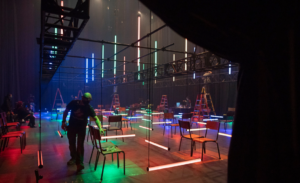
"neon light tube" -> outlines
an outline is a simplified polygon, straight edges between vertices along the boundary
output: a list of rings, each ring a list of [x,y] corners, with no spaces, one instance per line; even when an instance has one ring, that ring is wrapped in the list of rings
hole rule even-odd
[[[140,71],[140,58],[139,60],[140,56],[140,48],[138,48],[137,50],[138,54],[137,52],[138,62],[137,60],[138,71]],[[140,38],[140,16],[138,16],[138,41]],[[138,80],[140,80],[140,74],[138,74]],[[140,40],[138,43],[138,46],[140,46]]]
[[[143,119],[141,120],[148,121],[152,121],[148,119]]]
[[[64,5],[64,2],[62,0],[61,2],[61,7],[65,6]],[[63,29],[61,29],[61,35],[63,35]],[[61,17],[61,18],[63,18],[63,16],[62,14]],[[63,23],[63,19],[62,20]]]
[[[39,155],[39,151],[37,151],[38,162],[38,166],[39,168],[43,168],[43,162],[42,151],[40,151],[40,157]],[[41,156],[41,160],[40,158]]]
[[[163,124],[170,123],[172,122],[152,122],[152,124]]]
[[[168,168],[179,166],[184,165],[195,163],[201,162],[201,159],[197,159],[193,160],[186,161],[175,163],[164,165],[152,167],[147,167],[147,171],[151,171],[163,169]]]
[[[92,81],[94,81],[94,53],[92,53]]]
[[[88,59],[86,57],[86,83],[88,83]]]
[[[101,60],[102,62],[102,79],[104,76],[104,64],[103,60]],[[102,59],[104,59],[104,45],[102,45]]]
[[[206,126],[206,123],[204,122],[196,122],[200,124],[205,124]]]
[[[152,115],[161,114],[165,114],[162,112],[160,113],[152,113]]]
[[[124,69],[123,75],[125,75],[125,55],[124,58],[124,62],[123,71]],[[125,78],[124,77],[124,79],[125,79]]]
[[[146,140],[144,141],[148,143],[156,146],[166,150],[168,151],[171,149],[168,147],[166,147],[153,142]]]
[[[193,79],[195,79],[195,71],[193,74]]]
[[[203,119],[203,121],[218,121],[218,119]]]
[[[133,119],[138,118],[142,118],[144,117],[126,117],[131,119],[132,118]]]
[[[187,131],[195,131],[206,130],[206,128],[193,128],[191,129],[189,130],[188,128]]]
[[[223,116],[210,115],[212,116],[209,117],[219,118],[223,118]]]
[[[63,138],[63,136],[59,130],[57,131],[59,136],[62,138]]]
[[[154,58],[155,58],[155,67],[157,67],[157,41],[155,41],[155,53],[154,53]],[[155,72],[155,76],[157,76],[157,72]],[[156,68],[157,69],[157,68]],[[156,70],[157,71],[157,70]]]
[[[114,78],[116,75],[116,66],[117,54],[116,56],[117,49],[117,45],[115,44],[114,47],[114,55],[115,53],[114,58]],[[117,37],[115,34],[115,42],[116,44],[117,42]]]
[[[187,39],[185,39],[185,52],[187,52]],[[187,70],[187,59],[185,59],[185,63],[186,61],[185,66],[185,70]],[[187,53],[185,53],[185,58],[187,58]]]
[[[138,127],[143,128],[148,130],[152,130],[153,132],[153,129],[147,127],[141,126]]]
[[[231,64],[229,64],[229,69],[228,74],[231,75]]]
[[[128,134],[130,135],[122,135],[108,136],[102,136],[101,139],[105,139],[118,138],[130,137],[134,137],[137,135],[133,134]]]
[[[224,136],[231,137],[233,136],[229,134],[221,133],[220,132],[217,134]]]

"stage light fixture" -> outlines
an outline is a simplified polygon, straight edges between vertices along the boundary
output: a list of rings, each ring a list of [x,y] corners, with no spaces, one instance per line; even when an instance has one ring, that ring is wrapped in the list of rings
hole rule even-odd
[[[147,171],[151,171],[163,169],[168,168],[180,166],[189,164],[201,162],[201,159],[193,159],[195,160],[190,160],[181,162],[175,163],[164,165],[152,167],[147,167]]]
[[[101,139],[105,139],[118,138],[132,137],[133,137],[137,136],[134,134],[130,134],[128,135],[122,135],[108,136],[102,136]]]
[[[144,141],[155,146],[159,147],[168,151],[171,149],[168,147],[163,146],[153,142],[146,140]]]

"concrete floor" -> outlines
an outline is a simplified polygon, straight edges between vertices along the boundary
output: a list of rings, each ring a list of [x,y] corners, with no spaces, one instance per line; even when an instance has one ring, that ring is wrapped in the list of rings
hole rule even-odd
[[[190,141],[183,139],[182,144],[181,151],[178,151],[180,136],[178,129],[176,134],[171,138],[170,131],[170,127],[167,127],[165,136],[163,136],[163,125],[153,125],[154,130],[150,132],[150,140],[161,145],[171,147],[170,152],[149,144],[145,142],[145,138],[150,131],[137,127],[140,125],[146,126],[145,121],[139,119],[134,125],[133,131],[128,128],[124,128],[124,134],[136,134],[136,137],[125,138],[125,143],[120,139],[116,139],[108,140],[115,144],[126,153],[126,175],[123,174],[123,159],[120,155],[120,168],[117,168],[116,155],[112,163],[111,156],[107,157],[103,181],[109,183],[126,182],[131,183],[135,182],[160,183],[173,182],[206,183],[210,182],[217,183],[221,183],[226,182],[227,176],[227,158],[230,141],[230,137],[219,136],[219,143],[221,155],[221,160],[219,160],[217,150],[215,143],[208,143],[206,153],[202,162],[165,169],[147,172],[148,163],[150,167],[201,158],[201,144],[197,143],[193,157],[190,157]],[[43,178],[40,182],[47,183],[77,183],[86,182],[90,183],[99,182],[102,168],[103,156],[100,157],[96,171],[94,171],[95,159],[95,152],[90,165],[88,163],[92,148],[91,141],[85,142],[85,156],[84,160],[85,168],[81,173],[76,174],[76,166],[67,166],[66,162],[70,159],[67,138],[63,132],[64,137],[60,138],[57,133],[58,123],[54,120],[50,121],[50,115],[43,115],[42,126],[42,149],[44,164],[44,168],[40,169],[37,168],[37,156],[38,146],[39,128],[30,128],[25,125],[20,128],[27,132],[27,146],[21,155],[19,145],[19,140],[15,139],[10,140],[8,148],[0,153],[0,183],[36,183],[34,171],[38,169]],[[215,138],[213,131],[208,133],[208,138]],[[231,123],[228,126],[227,134],[231,134]],[[204,131],[196,131],[192,133],[204,135]],[[224,132],[222,123],[220,132]],[[107,135],[114,135],[113,131]]]

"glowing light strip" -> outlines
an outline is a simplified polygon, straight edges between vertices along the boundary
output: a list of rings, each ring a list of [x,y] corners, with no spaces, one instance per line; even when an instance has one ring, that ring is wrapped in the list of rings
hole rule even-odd
[[[41,168],[43,167],[43,162],[42,151],[40,151],[41,155],[41,162],[40,160],[39,151],[37,151],[38,163],[38,167]]]
[[[114,62],[114,78],[116,75],[116,66],[117,54],[116,56],[117,49],[117,45],[115,44],[114,47],[114,55],[115,53],[114,58],[115,61]],[[115,34],[115,42],[116,44],[117,42],[117,37]]]
[[[62,138],[63,138],[63,136],[59,130],[57,131],[59,136]]]
[[[86,57],[86,83],[88,83],[88,59]]]
[[[102,136],[101,139],[105,139],[118,138],[130,137],[134,137],[137,135],[133,134],[128,134],[130,135],[122,135],[108,136]]]
[[[172,122],[152,122],[152,124],[163,124],[170,123]]]
[[[163,114],[165,113],[162,112],[160,113],[152,113],[152,115]]]
[[[92,81],[94,81],[94,53],[92,53]]]
[[[64,2],[62,0],[61,2],[61,7],[65,6],[64,5]],[[63,35],[63,29],[61,29],[61,35]],[[63,14],[62,16],[61,14],[61,18],[63,18]],[[61,20],[63,23],[63,19]]]
[[[138,41],[140,38],[140,16],[138,16]],[[140,70],[140,60],[139,58],[137,62],[138,70],[139,72]],[[137,55],[138,59],[140,56],[140,48],[138,48],[137,51],[138,52]],[[138,74],[138,80],[140,80],[140,74]],[[138,46],[140,46],[140,42],[138,42]]]
[[[224,136],[231,137],[233,136],[229,134],[221,133],[220,132],[217,134]]]
[[[125,59],[126,57],[124,55],[124,62],[123,71],[124,69],[123,74],[124,76],[125,74]],[[124,77],[124,79],[125,79],[125,78]]]
[[[198,122],[196,123],[203,124],[207,124],[204,122]]]
[[[188,128],[187,131],[195,131],[206,130],[206,128],[193,128],[191,129],[189,130]]]
[[[229,64],[229,69],[228,74],[231,75],[231,64]]]
[[[102,59],[102,77],[103,79],[104,76],[104,63]],[[104,45],[102,45],[102,58],[103,60],[104,58]]]
[[[148,121],[152,121],[148,119],[143,119],[141,120]]]
[[[152,130],[153,132],[153,129],[147,127],[141,126],[138,127],[143,128],[148,130]]]
[[[212,116],[209,117],[219,118],[223,118],[223,116],[210,115]]]
[[[155,57],[155,68],[157,65],[157,41],[155,41],[155,52],[156,50],[155,54],[154,59]],[[155,76],[157,76],[157,72],[155,72]],[[156,69],[156,71],[157,71],[157,70]]]
[[[173,54],[173,61],[175,61],[175,54]],[[175,80],[175,76],[173,76],[173,83]]]
[[[110,113],[115,111],[103,111],[101,112]]]
[[[218,119],[203,119],[203,121],[218,121]]]
[[[144,141],[146,142],[156,146],[166,150],[168,151],[171,149],[168,147],[166,147],[153,142],[146,140]]]
[[[168,168],[179,166],[190,164],[195,163],[201,162],[201,159],[197,159],[193,160],[186,161],[175,163],[164,165],[152,167],[147,167],[147,171],[151,171],[163,169]]]
[[[195,71],[193,74],[193,79],[195,79]]]
[[[126,117],[131,119],[140,118],[144,118],[142,117]]]
[[[185,52],[187,52],[187,39],[185,39]],[[187,63],[185,63],[185,70],[187,70]],[[187,58],[187,53],[185,53],[185,58]],[[187,59],[185,59],[185,62],[187,62]]]

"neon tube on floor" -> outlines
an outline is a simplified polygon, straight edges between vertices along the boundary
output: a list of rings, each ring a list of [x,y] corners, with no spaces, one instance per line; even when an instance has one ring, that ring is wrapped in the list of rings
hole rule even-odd
[[[206,130],[206,128],[193,128],[191,129],[189,130],[188,128],[187,131],[195,131]]]
[[[196,122],[199,124],[205,124],[206,126],[206,123],[204,122]]]
[[[57,131],[59,136],[62,138],[63,138],[63,136],[59,130]]]
[[[37,151],[38,163],[38,167],[41,168],[43,167],[43,162],[42,151],[41,151]],[[39,156],[39,152],[41,153]],[[41,161],[40,159],[41,156]]]
[[[151,171],[163,169],[168,168],[179,166],[190,164],[195,163],[201,162],[201,159],[197,159],[193,160],[186,161],[175,163],[164,165],[152,167],[147,167],[147,171]]]
[[[122,135],[108,136],[102,136],[101,139],[105,139],[118,138],[132,137],[133,137],[137,136],[134,134],[130,134],[128,135]]]
[[[146,127],[142,126],[138,126],[141,128],[147,129],[148,130],[152,130],[153,132],[153,129],[151,128]]]
[[[218,134],[222,136],[232,137],[233,136],[229,134],[221,133],[219,132]]]
[[[144,141],[153,145],[161,148],[169,151],[171,149],[168,147],[166,147],[153,142],[146,140]]]
[[[170,123],[172,122],[154,122],[151,124],[163,124]]]

